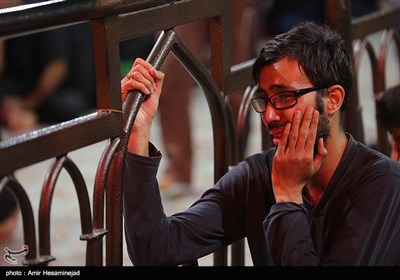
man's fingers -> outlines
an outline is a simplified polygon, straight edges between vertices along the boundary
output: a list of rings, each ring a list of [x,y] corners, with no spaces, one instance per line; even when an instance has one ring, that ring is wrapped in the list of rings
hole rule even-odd
[[[302,114],[300,110],[296,110],[293,115],[292,123],[288,143],[288,150],[293,151],[295,150],[297,145],[298,139],[298,135],[301,122]]]
[[[161,90],[162,86],[165,75],[166,74],[161,71],[157,71],[155,68],[151,68],[149,71],[149,72],[153,77],[155,81],[153,85],[154,90],[156,93],[160,93],[160,88]]]
[[[316,110],[314,108],[312,113],[311,111],[311,118],[309,122],[308,132],[304,148],[306,151],[310,151],[314,149],[316,138],[318,126],[319,116],[319,112]]]
[[[283,131],[283,135],[280,137],[278,145],[276,154],[283,156],[286,150],[288,139],[291,129],[291,123],[287,123]]]
[[[306,145],[306,143],[309,138],[310,128],[310,124],[311,122],[314,109],[310,106],[309,105],[304,112],[299,129],[297,142],[296,145],[296,149],[300,150],[304,150]]]
[[[318,146],[317,153],[314,158],[314,161],[313,161],[315,173],[319,170],[322,164],[323,163],[328,152],[325,147],[323,138],[319,138],[321,139],[318,139]]]
[[[140,65],[146,69],[148,71],[153,67],[150,63],[146,61],[141,58],[137,58],[134,62],[132,66],[131,70],[136,66]]]

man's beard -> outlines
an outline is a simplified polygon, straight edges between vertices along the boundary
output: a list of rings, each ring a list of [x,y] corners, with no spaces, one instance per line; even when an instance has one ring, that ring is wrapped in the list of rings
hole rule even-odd
[[[330,121],[324,109],[324,106],[322,97],[318,94],[316,98],[317,110],[320,112],[318,125],[316,138],[314,146],[314,156],[318,151],[318,139],[323,138],[325,144],[327,139],[330,135],[330,129],[331,129],[330,125]]]

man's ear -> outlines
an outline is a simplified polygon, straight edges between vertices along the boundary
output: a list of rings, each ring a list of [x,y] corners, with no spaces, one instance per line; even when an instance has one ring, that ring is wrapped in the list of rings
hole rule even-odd
[[[337,111],[339,111],[341,107],[345,97],[345,92],[342,86],[338,85],[333,85],[327,89],[326,98],[326,113],[330,116],[334,115]]]

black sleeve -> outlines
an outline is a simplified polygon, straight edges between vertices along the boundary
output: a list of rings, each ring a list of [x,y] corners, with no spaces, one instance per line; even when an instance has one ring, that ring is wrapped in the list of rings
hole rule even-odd
[[[343,217],[332,217],[337,223],[338,218],[341,226],[332,234],[336,237],[328,245],[326,238],[322,235],[311,235],[310,230],[308,212],[304,206],[293,203],[279,203],[273,206],[270,213],[264,221],[264,231],[274,264],[279,265],[305,266],[316,265],[366,266],[389,265],[400,265],[400,174],[396,171],[380,169],[373,165],[370,170],[347,191],[347,196],[344,200],[343,205],[333,205],[329,207],[343,207]],[[314,242],[321,242],[329,249],[320,256],[316,256]],[[323,223],[330,224],[334,221],[325,219]]]
[[[242,193],[237,195],[239,185],[245,186],[242,172],[246,172],[244,168],[237,168],[228,173],[217,183],[215,187],[209,190],[187,210],[168,217],[164,214],[157,182],[156,176],[161,156],[151,157],[143,157],[127,152],[123,183],[123,195],[126,241],[130,258],[135,265],[177,265],[198,259],[217,250],[238,239],[244,235],[243,224],[243,217],[238,212],[239,207],[232,196],[243,197]]]
[[[289,202],[282,203],[278,203],[272,206],[269,214],[264,222],[264,229],[266,236],[268,246],[272,259],[274,265],[286,266],[289,265],[299,265],[310,266],[318,263],[314,250],[313,241],[311,237],[307,215],[307,211],[303,205]]]

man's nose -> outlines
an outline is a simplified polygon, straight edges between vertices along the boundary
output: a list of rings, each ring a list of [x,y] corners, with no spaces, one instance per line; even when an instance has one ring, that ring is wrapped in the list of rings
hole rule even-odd
[[[280,119],[278,112],[277,112],[278,110],[274,108],[270,102],[268,102],[267,106],[266,104],[266,108],[265,112],[262,113],[262,116],[264,123],[268,124],[274,121],[279,121]]]

